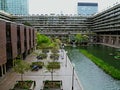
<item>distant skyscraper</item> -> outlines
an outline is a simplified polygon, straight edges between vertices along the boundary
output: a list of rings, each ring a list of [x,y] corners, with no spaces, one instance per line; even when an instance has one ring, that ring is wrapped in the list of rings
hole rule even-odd
[[[18,15],[28,15],[28,0],[7,0],[7,4],[8,10],[7,12],[11,14]]]
[[[90,16],[98,12],[98,3],[89,3],[83,2],[79,2],[77,7],[78,11],[77,9],[79,15],[86,16]]]
[[[6,0],[0,0],[0,10],[7,11],[7,4]]]

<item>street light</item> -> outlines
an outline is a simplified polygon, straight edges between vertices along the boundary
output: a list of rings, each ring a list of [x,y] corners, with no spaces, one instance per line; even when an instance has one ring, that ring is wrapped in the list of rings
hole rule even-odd
[[[66,61],[65,65],[67,68],[67,50],[66,53]]]
[[[74,68],[75,64],[73,62],[72,66],[73,65],[72,77],[72,90],[74,90]]]
[[[64,44],[62,44],[62,50],[63,54],[62,59],[64,59],[64,53],[63,48],[64,50]]]

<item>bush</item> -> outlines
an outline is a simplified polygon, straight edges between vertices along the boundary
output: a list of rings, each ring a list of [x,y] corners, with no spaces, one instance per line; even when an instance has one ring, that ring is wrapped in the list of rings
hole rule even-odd
[[[49,62],[47,66],[48,69],[60,69],[60,62]]]
[[[58,60],[59,58],[59,54],[53,53],[55,54],[52,54],[51,53],[50,58],[54,60]]]
[[[43,54],[44,53],[48,53],[49,51],[49,49],[42,49]]]
[[[54,53],[59,53],[59,50],[57,49],[51,49],[51,52]]]
[[[42,62],[32,62],[31,67],[35,66],[35,65],[39,67],[43,67],[44,65],[44,63]]]
[[[47,58],[47,54],[43,53],[41,55],[40,53],[37,57],[37,59],[46,59]]]

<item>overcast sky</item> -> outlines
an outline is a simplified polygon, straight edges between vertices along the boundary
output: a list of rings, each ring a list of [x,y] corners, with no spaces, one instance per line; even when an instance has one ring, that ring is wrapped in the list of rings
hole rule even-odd
[[[120,3],[120,0],[29,0],[29,10],[30,14],[48,14],[52,13],[59,14],[77,14],[77,2],[98,2],[98,10],[99,12],[108,7],[113,6],[113,4],[117,3],[116,2]]]

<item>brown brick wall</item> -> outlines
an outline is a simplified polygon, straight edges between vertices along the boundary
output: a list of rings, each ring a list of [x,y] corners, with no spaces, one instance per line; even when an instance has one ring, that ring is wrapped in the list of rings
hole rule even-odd
[[[31,48],[33,48],[33,28],[31,28]]]
[[[24,26],[22,25],[20,25],[20,36],[21,48],[21,53],[24,53],[25,49],[24,48]]]
[[[26,37],[27,43],[27,50],[31,49],[30,48],[29,41],[29,27],[26,27],[26,33],[27,39]]]
[[[12,58],[16,58],[17,56],[17,25],[15,23],[11,23],[11,38],[12,50]]]
[[[7,59],[6,56],[6,23],[5,22],[0,20],[0,65],[5,64],[7,60],[5,59]]]
[[[33,42],[34,40],[33,45],[35,48],[36,36],[36,29],[33,30],[34,37],[33,35]]]

